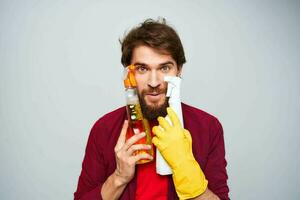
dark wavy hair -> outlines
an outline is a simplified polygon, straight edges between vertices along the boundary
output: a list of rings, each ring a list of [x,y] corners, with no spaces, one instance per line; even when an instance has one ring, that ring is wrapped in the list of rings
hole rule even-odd
[[[158,20],[148,19],[146,20],[138,26],[131,29],[129,33],[123,38],[123,40],[120,39],[122,55],[121,60],[122,65],[125,67],[131,64],[132,55],[134,48],[141,45],[145,45],[153,48],[164,53],[170,54],[176,62],[178,67],[181,68],[186,61],[182,44],[180,39],[178,35],[174,29],[165,22],[167,21],[163,18],[159,18]]]

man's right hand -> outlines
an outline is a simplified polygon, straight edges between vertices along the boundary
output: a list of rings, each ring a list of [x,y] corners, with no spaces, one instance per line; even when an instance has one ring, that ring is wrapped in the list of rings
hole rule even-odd
[[[135,166],[138,161],[142,159],[148,159],[152,160],[153,158],[152,156],[146,153],[143,153],[135,155],[134,152],[138,150],[147,150],[151,149],[151,145],[141,144],[135,144],[135,143],[146,135],[145,132],[140,133],[133,136],[127,140],[126,139],[126,134],[128,126],[128,122],[129,121],[125,120],[119,137],[116,145],[114,149],[115,153],[116,163],[117,167],[114,173],[116,175],[117,181],[120,185],[127,184],[134,176],[135,170]]]
[[[128,122],[129,121],[125,120],[119,137],[116,145],[114,149],[115,153],[116,163],[116,169],[112,175],[110,175],[104,183],[101,189],[101,193],[102,199],[107,200],[115,200],[119,198],[126,186],[132,179],[134,176],[135,170],[135,166],[138,161],[142,159],[154,159],[150,154],[145,153],[134,155],[135,150],[148,150],[152,147],[150,145],[140,144],[134,144],[139,140],[144,137],[145,137],[145,133],[141,133],[137,134],[126,140],[126,134],[128,126]]]

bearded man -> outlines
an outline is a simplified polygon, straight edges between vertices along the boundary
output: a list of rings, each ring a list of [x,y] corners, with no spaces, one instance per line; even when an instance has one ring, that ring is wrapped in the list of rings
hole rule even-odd
[[[182,103],[182,111],[184,128],[178,123],[178,119],[174,111],[168,107],[167,84],[164,80],[164,76],[180,76],[183,65],[186,61],[182,44],[179,37],[174,29],[166,24],[165,20],[156,20],[148,19],[130,31],[121,42],[122,57],[121,61],[124,67],[135,65],[135,77],[137,85],[137,89],[143,115],[149,120],[153,136],[153,146],[144,144],[136,144],[139,140],[145,137],[145,133],[137,134],[126,140],[126,133],[128,126],[126,108],[122,107],[103,116],[93,125],[88,141],[76,192],[74,194],[74,200],[95,200],[105,199],[112,200],[116,199],[129,200],[152,200],[195,199],[211,200],[216,199],[228,200],[229,189],[227,183],[227,178],[223,129],[217,118],[197,108]],[[157,148],[170,166],[172,170],[172,175],[163,176],[156,173],[155,157],[146,153],[136,155],[134,151],[147,150],[151,148]],[[152,161],[144,164],[137,165],[138,161],[147,159]],[[168,123],[164,118],[168,114],[174,125]]]

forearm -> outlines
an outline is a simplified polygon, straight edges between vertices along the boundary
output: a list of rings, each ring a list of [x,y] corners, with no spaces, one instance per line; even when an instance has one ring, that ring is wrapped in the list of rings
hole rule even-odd
[[[118,175],[117,176],[115,172],[113,174],[108,177],[108,178],[104,183],[101,189],[101,195],[103,200],[117,200],[121,195],[125,188],[127,184],[122,181]]]
[[[205,192],[198,196],[194,198],[191,199],[193,200],[220,200],[218,196],[213,193],[212,191],[207,188],[205,191]]]

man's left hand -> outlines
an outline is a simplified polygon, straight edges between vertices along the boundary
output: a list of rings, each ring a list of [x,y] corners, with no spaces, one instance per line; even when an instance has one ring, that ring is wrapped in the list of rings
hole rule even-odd
[[[158,149],[164,158],[170,166],[173,172],[173,180],[175,187],[177,193],[180,199],[187,199],[195,197],[200,195],[206,190],[208,182],[205,177],[205,176],[196,160],[193,155],[192,148],[192,139],[190,134],[188,130],[184,129],[181,125],[180,121],[173,109],[167,107],[167,112],[172,124],[169,123],[166,119],[162,117],[158,117],[159,126],[155,126],[152,130],[155,135],[152,140],[153,143]]]

